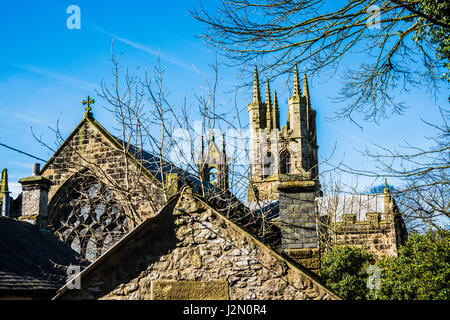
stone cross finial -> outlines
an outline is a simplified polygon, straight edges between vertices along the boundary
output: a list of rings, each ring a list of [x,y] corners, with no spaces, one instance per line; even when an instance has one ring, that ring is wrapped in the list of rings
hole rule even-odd
[[[40,164],[38,163],[34,163],[33,166],[33,176],[35,176],[39,175],[40,171]]]
[[[83,106],[84,105],[88,105],[87,106],[85,109],[85,116],[90,115],[91,117],[92,113],[91,114],[92,107],[91,109],[90,105],[95,103],[95,100],[90,98],[91,97],[87,96],[87,99],[82,101]]]

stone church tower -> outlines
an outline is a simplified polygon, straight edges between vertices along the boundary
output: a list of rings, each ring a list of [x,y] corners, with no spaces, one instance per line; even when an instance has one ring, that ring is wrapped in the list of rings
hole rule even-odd
[[[269,82],[266,82],[266,93],[265,102],[261,99],[259,79],[257,68],[255,66],[253,94],[253,98],[248,107],[250,120],[251,177],[248,194],[248,201],[267,200],[274,200],[279,198],[278,187],[281,174],[298,175],[303,180],[316,180],[318,176],[318,168],[316,118],[316,112],[311,106],[306,74],[303,79],[303,90],[301,90],[297,66],[295,66],[292,96],[288,100],[288,110],[287,125],[280,127],[280,116],[276,92],[274,91],[273,102],[271,96]]]

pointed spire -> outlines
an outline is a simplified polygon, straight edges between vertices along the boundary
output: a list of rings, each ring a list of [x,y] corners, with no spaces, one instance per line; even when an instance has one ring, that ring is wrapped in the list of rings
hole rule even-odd
[[[393,200],[391,197],[390,190],[387,183],[387,179],[385,178],[384,198],[385,212],[387,213],[392,212],[393,204]]]
[[[254,75],[253,92],[253,102],[260,102],[261,100],[259,85],[259,80],[257,66],[255,65]]]
[[[390,190],[387,183],[387,178],[385,178],[385,184],[384,193],[385,193],[389,194],[390,192]]]
[[[8,187],[8,180],[7,169],[3,169],[1,176],[0,187],[0,215],[4,217],[9,217],[10,215],[10,199],[9,195],[10,193]]]
[[[272,106],[270,90],[269,81],[268,79],[266,82],[266,94],[265,103],[267,104],[268,108],[271,108]]]
[[[274,93],[273,114],[273,128],[279,130],[280,128],[280,115],[279,111],[277,95],[276,90],[275,89]]]
[[[8,180],[7,169],[3,169],[1,176],[0,189],[0,197],[3,197],[3,193],[9,191],[8,186]]]
[[[226,159],[226,149],[225,134],[222,134],[222,153],[224,164],[225,164],[227,160]]]
[[[294,71],[294,77],[293,92],[293,96],[297,95],[301,95],[300,87],[299,83],[299,76],[298,71],[297,64],[295,64]]]
[[[266,121],[267,123],[266,128],[271,129],[272,129],[272,117],[273,119],[272,112],[272,106],[270,90],[269,81],[268,79],[266,82],[266,96],[265,100],[266,108]]]
[[[306,100],[307,106],[311,107],[310,106],[310,101],[309,90],[308,85],[307,76],[308,75],[304,74],[303,79],[303,94],[305,98],[306,96]]]

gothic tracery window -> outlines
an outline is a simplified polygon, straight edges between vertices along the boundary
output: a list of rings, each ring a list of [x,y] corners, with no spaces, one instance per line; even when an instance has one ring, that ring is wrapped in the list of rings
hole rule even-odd
[[[126,216],[123,209],[119,204],[112,193],[105,185],[87,177],[80,177],[65,193],[60,199],[59,203],[55,208],[56,212],[53,216],[52,223],[53,231],[61,240],[88,260],[93,261],[101,255],[128,231],[128,225]]]

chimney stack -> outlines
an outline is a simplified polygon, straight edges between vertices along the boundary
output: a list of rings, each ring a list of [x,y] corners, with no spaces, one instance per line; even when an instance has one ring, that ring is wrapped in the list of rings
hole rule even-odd
[[[33,176],[38,176],[40,172],[40,164],[38,163],[34,163],[33,166]]]
[[[33,166],[33,175],[18,181],[22,184],[22,215],[19,219],[29,222],[33,224],[41,225],[43,221],[47,218],[48,212],[47,213],[48,201],[48,193],[52,182],[48,179],[40,175],[40,165],[36,162]]]
[[[317,226],[317,217],[315,205],[315,197],[320,191],[320,184],[316,181],[312,180],[308,174],[304,175],[298,174],[281,174],[278,187],[279,195],[281,242],[281,247],[282,251],[301,264],[312,271],[318,273],[320,272],[320,261],[319,240]]]

